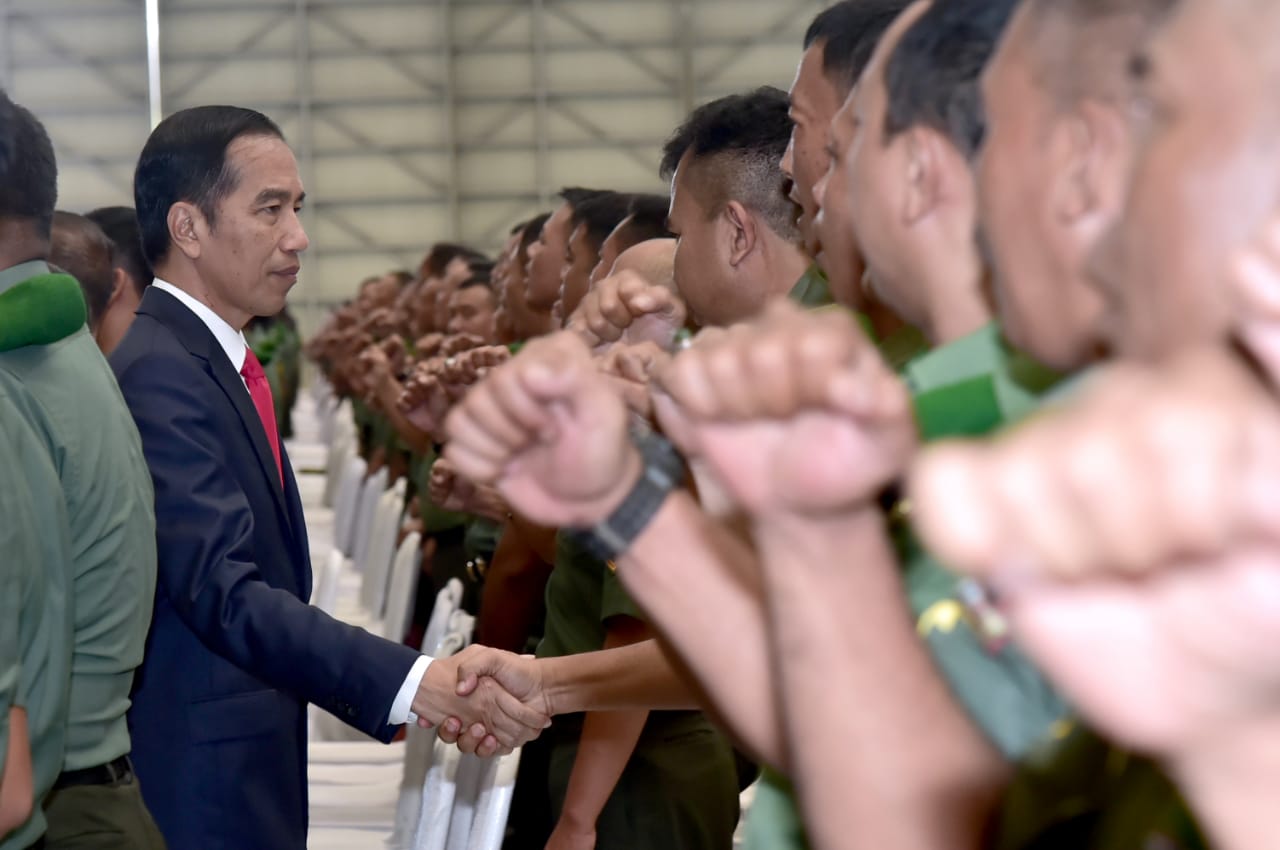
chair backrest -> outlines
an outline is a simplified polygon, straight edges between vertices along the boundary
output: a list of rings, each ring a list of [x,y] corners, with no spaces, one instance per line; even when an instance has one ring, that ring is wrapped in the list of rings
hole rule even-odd
[[[333,546],[345,555],[350,552],[356,517],[366,469],[366,462],[357,455],[353,454],[346,466],[334,505],[334,519]]]
[[[461,639],[463,647],[470,644],[473,638],[475,623],[475,617],[458,608],[449,616],[448,637],[457,637]]]
[[[461,760],[461,754],[455,746],[445,744],[437,739],[433,744],[432,762],[426,773],[421,793],[421,802],[414,840],[410,846],[414,850],[445,850],[452,821],[452,812],[457,788],[456,779]]]
[[[459,607],[464,589],[460,580],[454,577],[438,592],[433,610],[426,629],[421,651],[433,657],[441,657],[440,650],[449,631],[449,623],[453,614]]]
[[[384,616],[392,567],[404,509],[407,484],[404,478],[399,478],[384,495],[380,502],[366,557],[365,580],[362,586],[362,603],[375,619],[381,620]]]
[[[450,844],[450,837],[453,830],[453,812],[457,798],[459,774],[463,764],[463,756],[455,745],[447,745],[437,739],[433,741],[432,757],[422,785],[420,810],[411,850],[445,850]],[[460,624],[464,629],[450,629],[438,646],[435,657],[448,657],[462,650],[470,641],[467,620],[458,618],[456,610],[449,618],[450,624]],[[437,597],[438,602],[442,599],[453,602],[452,590],[447,587]],[[473,625],[475,620],[464,615]],[[469,833],[469,823],[465,826]]]
[[[324,507],[332,508],[345,469],[351,457],[355,455],[354,440],[348,435],[342,434],[335,438],[330,447],[326,465],[326,477],[322,503]]]
[[[347,558],[336,548],[331,551],[316,581],[313,590],[312,604],[329,614],[333,614],[337,607],[337,602],[340,586],[341,575],[346,565]]]
[[[454,800],[450,820],[449,833],[445,850],[468,850],[479,800],[481,783],[485,769],[485,761],[474,755],[463,754],[460,758],[455,778]]]
[[[467,850],[500,850],[503,844],[522,750],[518,749],[507,755],[485,760],[484,772],[480,784],[480,791],[468,843]]]
[[[364,483],[356,517],[351,550],[347,554],[351,556],[357,571],[363,572],[366,563],[367,551],[373,524],[380,498],[386,490],[388,473],[385,467],[368,477]]]
[[[408,534],[397,550],[393,564],[386,602],[382,636],[389,640],[398,642],[402,640],[410,624],[416,596],[417,581],[421,563],[421,535],[416,531]]]
[[[360,604],[375,619],[381,619],[381,608],[385,603],[400,515],[404,500],[392,489],[382,494],[378,502],[366,548],[365,564],[360,591]]]

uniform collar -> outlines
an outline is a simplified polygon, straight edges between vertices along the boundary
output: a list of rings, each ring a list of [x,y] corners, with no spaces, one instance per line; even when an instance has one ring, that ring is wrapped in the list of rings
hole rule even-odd
[[[0,270],[0,293],[4,293],[16,285],[38,276],[51,274],[51,270],[47,262],[42,259],[28,261]]]

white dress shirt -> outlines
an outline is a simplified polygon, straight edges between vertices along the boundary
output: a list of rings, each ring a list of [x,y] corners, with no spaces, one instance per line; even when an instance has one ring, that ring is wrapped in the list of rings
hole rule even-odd
[[[234,328],[205,304],[175,285],[156,277],[153,283],[154,287],[170,294],[184,305],[204,323],[220,345],[237,374],[241,372],[247,356],[248,346],[242,331]],[[401,725],[410,721],[416,722],[416,717],[411,711],[414,696],[433,659],[423,654],[416,660],[391,706],[388,717],[388,725]],[[248,389],[241,374],[242,385]]]

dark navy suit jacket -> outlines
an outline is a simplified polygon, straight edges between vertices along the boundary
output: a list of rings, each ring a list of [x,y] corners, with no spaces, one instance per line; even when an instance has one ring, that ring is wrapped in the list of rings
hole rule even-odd
[[[306,702],[312,702],[384,742],[397,731],[386,723],[389,710],[418,653],[338,622],[309,605],[311,574],[307,538],[297,487],[285,453],[283,487],[265,432],[244,384],[210,330],[178,298],[152,287],[143,298],[134,325],[110,360],[140,433],[155,489],[159,571],[154,616],[129,715],[135,766],[147,804],[173,850],[304,850],[307,823]]]

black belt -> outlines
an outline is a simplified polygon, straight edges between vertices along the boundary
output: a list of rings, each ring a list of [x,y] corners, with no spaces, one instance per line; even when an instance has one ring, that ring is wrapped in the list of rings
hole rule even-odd
[[[62,772],[54,784],[54,791],[69,787],[93,785],[109,785],[132,778],[134,774],[130,758],[126,754],[106,764],[83,769]]]

